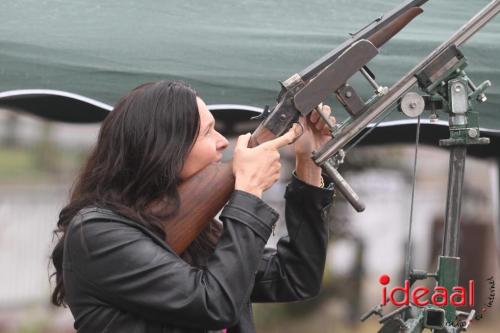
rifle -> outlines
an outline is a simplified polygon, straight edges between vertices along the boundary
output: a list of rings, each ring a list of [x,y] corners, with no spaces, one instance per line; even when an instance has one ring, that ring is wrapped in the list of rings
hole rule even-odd
[[[329,95],[334,92],[343,104],[351,106],[348,110],[353,116],[363,115],[365,109],[361,100],[346,82],[351,77],[359,71],[377,88],[377,93],[380,97],[388,91],[378,86],[366,64],[378,54],[378,49],[423,11],[420,7],[428,0],[407,0],[391,11],[373,21],[356,33],[343,43],[313,63],[302,71],[281,82],[281,90],[277,98],[277,103],[270,112],[268,105],[257,119],[264,119],[252,134],[249,145],[253,147],[284,134],[298,121],[300,115],[306,116]],[[182,253],[222,208],[229,198],[234,188],[234,179],[231,162],[230,163],[210,165],[179,186],[180,208],[177,214],[163,223],[167,242],[176,253]],[[333,173],[329,164],[329,168],[322,167],[331,177],[339,191],[361,212],[364,208],[358,197],[337,171]],[[161,209],[159,204],[152,210]],[[346,96],[353,97],[346,101]],[[351,100],[358,103],[352,105]]]

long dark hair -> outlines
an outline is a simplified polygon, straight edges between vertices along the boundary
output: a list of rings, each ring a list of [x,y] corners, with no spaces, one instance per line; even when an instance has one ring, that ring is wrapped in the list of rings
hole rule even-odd
[[[161,237],[165,236],[160,221],[174,215],[179,207],[179,196],[177,188],[180,181],[179,175],[189,152],[199,133],[200,121],[196,99],[197,95],[194,89],[182,82],[176,81],[161,81],[154,83],[146,83],[136,88],[120,99],[114,108],[102,123],[97,142],[78,177],[70,195],[69,203],[61,210],[54,234],[58,239],[51,256],[55,271],[50,277],[55,277],[56,283],[51,300],[54,305],[64,305],[65,295],[62,266],[65,235],[67,227],[74,216],[84,207],[91,206],[106,208],[141,223]],[[194,263],[199,252],[212,249],[215,245],[216,240],[213,236],[220,233],[220,228],[213,222],[186,251],[185,260]],[[165,203],[165,209],[159,214],[148,211],[147,207],[151,202],[159,199]]]

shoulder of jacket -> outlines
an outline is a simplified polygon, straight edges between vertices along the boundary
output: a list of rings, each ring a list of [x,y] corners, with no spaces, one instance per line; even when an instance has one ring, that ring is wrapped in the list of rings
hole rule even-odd
[[[113,210],[92,206],[81,209],[75,216],[74,216],[70,224],[73,229],[79,225],[87,223],[93,220],[101,220],[115,222],[121,224],[125,228],[133,228],[140,231],[145,234],[152,238],[155,242],[172,251],[164,240],[159,237],[145,226],[140,223],[111,211]],[[102,227],[106,227],[103,224]]]

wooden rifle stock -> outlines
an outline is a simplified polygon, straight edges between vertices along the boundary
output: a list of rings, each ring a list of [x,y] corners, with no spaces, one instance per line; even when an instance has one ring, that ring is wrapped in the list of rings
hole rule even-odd
[[[181,254],[190,244],[212,220],[228,200],[234,188],[234,179],[231,162],[227,163],[222,163],[212,164],[205,168],[183,183],[179,186],[180,202],[180,208],[178,214],[174,217],[163,223],[166,236],[166,241],[169,245],[177,254]]]
[[[183,253],[191,243],[208,225],[223,207],[229,199],[234,189],[235,180],[232,169],[232,161],[225,163],[215,163],[208,166],[181,184],[178,189],[180,196],[180,208],[176,216],[168,220],[163,223],[167,244],[178,254]],[[254,147],[261,143],[275,138],[276,136],[260,125],[250,138],[249,147]]]

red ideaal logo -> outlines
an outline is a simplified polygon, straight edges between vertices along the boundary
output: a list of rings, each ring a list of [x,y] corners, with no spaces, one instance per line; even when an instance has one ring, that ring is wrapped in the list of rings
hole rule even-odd
[[[464,287],[456,286],[452,288],[452,293],[448,296],[448,290],[442,286],[436,286],[433,290],[430,300],[425,300],[421,299],[432,292],[427,287],[419,286],[410,291],[410,284],[408,280],[405,280],[404,287],[395,287],[388,291],[386,285],[388,285],[390,281],[390,277],[386,274],[380,276],[379,281],[382,286],[384,286],[382,290],[382,305],[386,305],[388,300],[394,305],[397,306],[409,305],[410,301],[417,306],[425,306],[431,303],[432,304],[438,306],[447,306],[449,300],[452,305],[457,306],[466,306],[464,305],[474,306],[474,281],[469,279],[469,288],[468,293]],[[401,300],[397,300],[395,295],[398,291],[404,296]]]

